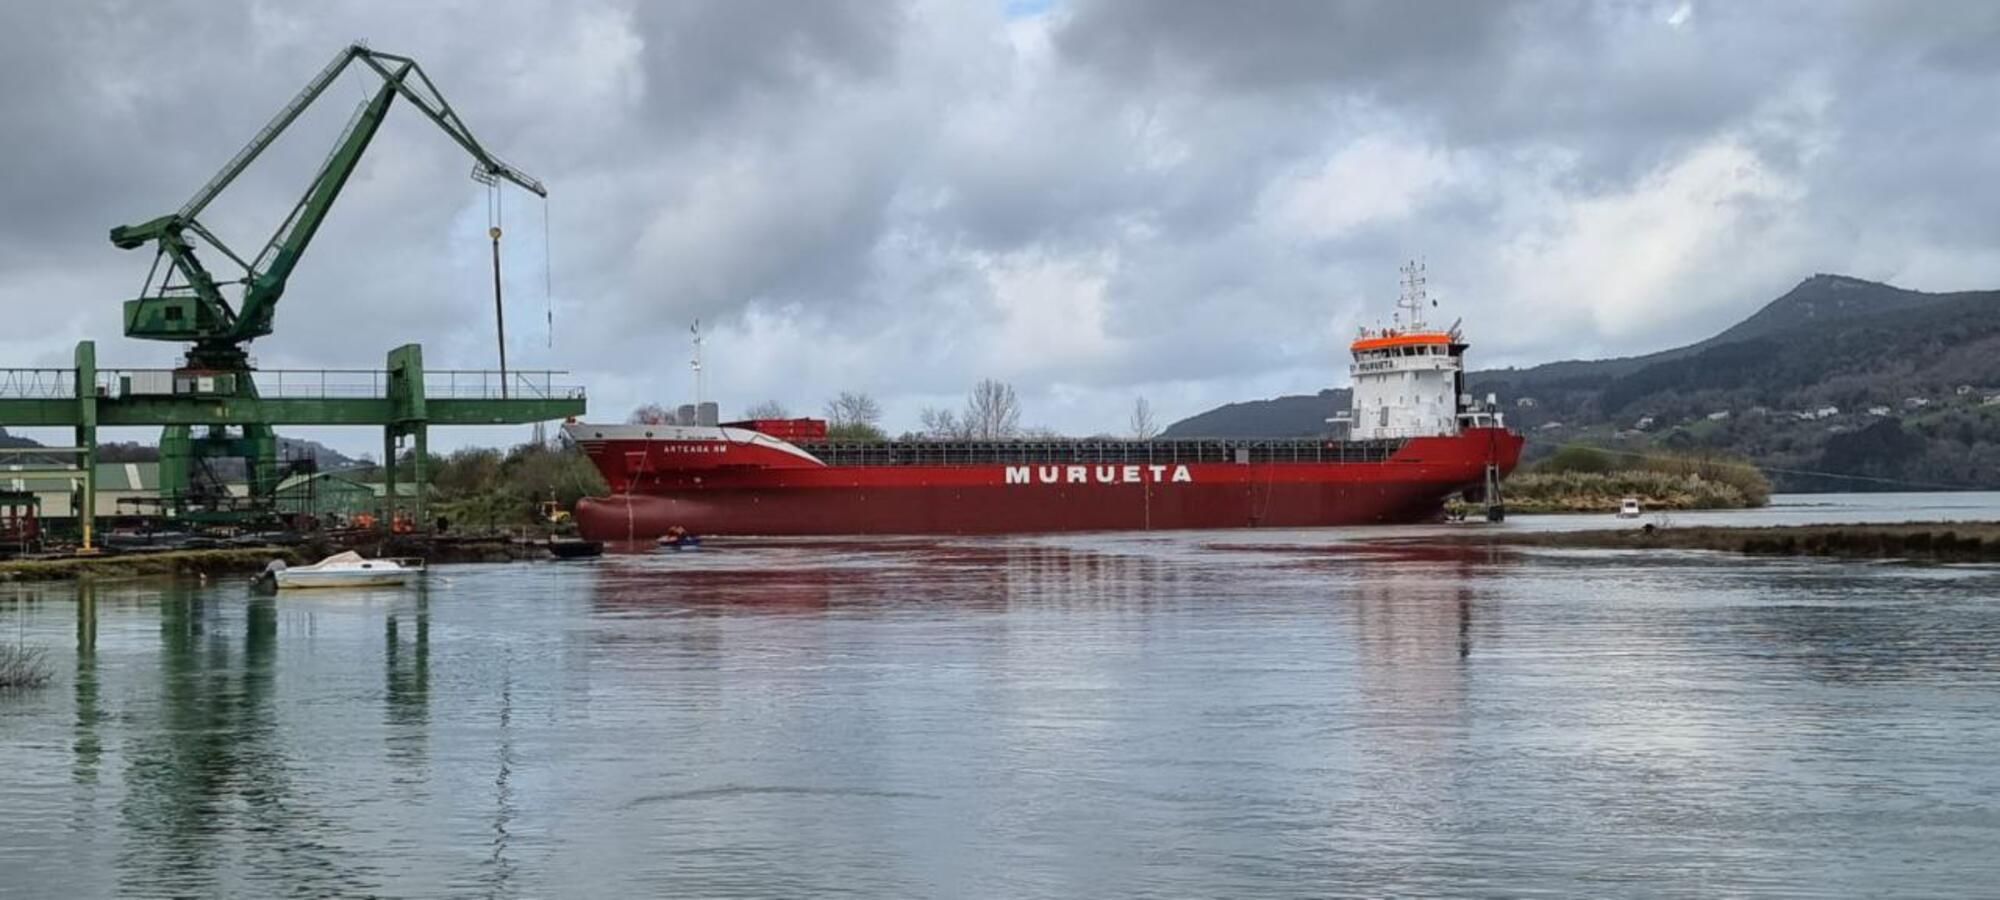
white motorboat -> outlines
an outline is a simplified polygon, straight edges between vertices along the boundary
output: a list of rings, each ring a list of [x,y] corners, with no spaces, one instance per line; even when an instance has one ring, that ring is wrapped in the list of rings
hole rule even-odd
[[[1638,518],[1643,514],[1640,500],[1635,497],[1627,497],[1622,500],[1617,514],[1618,518]]]
[[[348,550],[307,566],[288,567],[281,561],[274,561],[265,572],[280,589],[385,586],[403,586],[411,583],[425,572],[424,560],[414,558],[367,558]]]

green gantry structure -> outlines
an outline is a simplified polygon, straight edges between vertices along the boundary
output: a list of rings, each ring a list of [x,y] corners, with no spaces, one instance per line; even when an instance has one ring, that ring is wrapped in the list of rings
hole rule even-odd
[[[274,312],[302,258],[397,100],[415,108],[474,158],[472,177],[494,190],[504,181],[546,198],[545,186],[486,150],[414,60],[354,44],[343,48],[178,211],[110,230],[110,241],[121,250],[152,248],[156,255],[140,297],[124,302],[124,331],[129,338],[189,344],[182,365],[172,369],[100,371],[91,342],[77,345],[74,369],[0,369],[0,426],[58,426],[74,428],[75,447],[50,449],[50,454],[69,455],[86,480],[79,517],[87,549],[94,529],[96,436],[99,426],[160,425],[160,480],[163,506],[177,516],[196,521],[238,522],[275,512],[277,487],[286,474],[277,462],[277,427],[314,425],[371,425],[384,429],[384,522],[393,522],[397,511],[398,447],[404,437],[414,439],[415,519],[425,521],[427,432],[431,425],[532,423],[583,414],[582,389],[555,384],[556,372],[506,372],[504,329],[499,336],[501,372],[425,372],[420,347],[409,343],[390,352],[383,370],[256,370],[245,347],[274,330]],[[213,201],[352,66],[367,71],[380,81],[352,117],[306,190],[259,252],[239,253],[199,219]],[[239,501],[217,487],[209,460],[243,460],[248,494]],[[496,328],[505,329],[500,308],[499,227],[488,229],[493,243]],[[216,256],[233,265],[235,272],[210,269]]]
[[[583,388],[559,382],[566,373],[551,371],[424,371],[420,346],[411,343],[390,351],[383,370],[263,370],[255,373],[261,383],[254,392],[182,369],[99,369],[93,342],[79,342],[72,369],[0,369],[0,427],[68,427],[74,430],[74,448],[48,448],[47,453],[72,455],[84,481],[78,517],[86,548],[91,545],[95,519],[97,430],[101,427],[159,426],[186,439],[161,445],[161,499],[170,509],[185,508],[192,498],[177,494],[196,482],[189,470],[207,456],[245,458],[250,505],[268,512],[282,474],[275,463],[276,426],[374,426],[383,429],[384,523],[406,509],[419,523],[426,520],[428,430],[431,426],[521,424],[582,416],[586,406]],[[398,446],[406,436],[413,445],[408,476],[417,489],[411,497],[399,498]]]

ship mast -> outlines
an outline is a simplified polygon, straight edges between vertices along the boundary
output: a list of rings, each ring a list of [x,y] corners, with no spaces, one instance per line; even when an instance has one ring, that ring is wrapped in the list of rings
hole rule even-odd
[[[1396,306],[1408,312],[1408,326],[1412,331],[1422,330],[1425,326],[1423,312],[1427,299],[1426,282],[1426,264],[1412,259],[1398,269],[1403,274],[1402,291]]]
[[[703,338],[700,331],[700,319],[696,318],[691,326],[692,359],[690,363],[694,381],[695,399],[697,411],[705,400],[705,391],[702,356]]]

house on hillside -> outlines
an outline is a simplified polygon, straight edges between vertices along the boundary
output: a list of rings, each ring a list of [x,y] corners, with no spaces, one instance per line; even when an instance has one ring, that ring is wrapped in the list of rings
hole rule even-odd
[[[1531,397],[1521,397],[1516,400],[1516,407],[1522,409],[1531,409],[1537,407],[1537,401]]]
[[[1643,431],[1653,428],[1655,424],[1655,417],[1649,415],[1640,417],[1633,426],[1634,430]]]
[[[1983,399],[1982,405],[1991,406],[2000,406],[2000,393],[1986,395]]]
[[[1729,410],[1721,410],[1709,413],[1705,418],[1709,421],[1723,421],[1728,419],[1731,414]]]
[[[1813,412],[1814,419],[1823,419],[1839,415],[1840,411],[1838,406],[1828,405],[1817,408]]]
[[[1962,385],[1956,387],[1954,390],[1956,396],[1964,397],[1972,395],[1976,390],[1970,385]]]
[[[1545,431],[1550,431],[1559,429],[1563,427],[1562,423],[1558,421],[1552,421],[1540,425],[1538,430]]]
[[[1882,405],[1868,407],[1867,413],[1872,416],[1883,417],[1890,415],[1892,411],[1891,407]]]
[[[1906,408],[1915,409],[1927,407],[1930,402],[1928,398],[1919,396],[1911,396],[1904,399],[1903,404]]]

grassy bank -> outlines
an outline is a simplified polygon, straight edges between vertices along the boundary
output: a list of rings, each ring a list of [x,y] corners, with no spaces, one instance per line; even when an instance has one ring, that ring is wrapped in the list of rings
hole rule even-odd
[[[1565,445],[1526,471],[1513,475],[1502,488],[1510,511],[1531,513],[1616,512],[1623,498],[1636,497],[1649,511],[1756,508],[1768,504],[1771,487],[1767,478],[1745,459],[1703,452],[1666,452],[1641,455],[1621,453],[1581,444]]]
[[[260,572],[272,559],[284,559],[289,565],[304,562],[295,549],[277,547],[253,547],[69,557],[54,559],[0,561],[0,580],[64,580],[87,576],[111,578],[171,575],[205,575]]]
[[[1517,546],[1642,550],[1664,549],[1720,551],[1762,556],[1810,556],[1869,559],[1904,559],[1941,562],[2000,562],[2000,522],[1908,523],[1873,525],[1835,525],[1736,527],[1707,526],[1527,533],[1493,533],[1464,536],[1465,542]]]
[[[1763,506],[1768,500],[1768,494],[1748,494],[1738,485],[1707,479],[1695,474],[1679,475],[1639,470],[1600,473],[1578,472],[1546,473],[1533,472],[1508,478],[1502,489],[1510,511],[1525,513],[1615,513],[1624,497],[1637,497],[1647,511],[1735,509]]]

